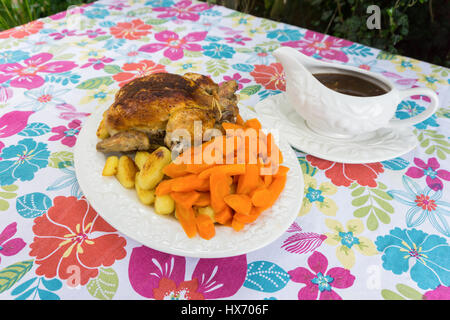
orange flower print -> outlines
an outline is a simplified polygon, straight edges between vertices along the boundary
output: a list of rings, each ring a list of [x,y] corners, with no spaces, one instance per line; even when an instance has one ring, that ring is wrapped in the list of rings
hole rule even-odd
[[[73,275],[74,267],[78,267],[80,279],[78,284],[85,285],[92,278],[97,277],[99,266],[111,266],[117,260],[123,259],[126,255],[125,246],[127,241],[118,234],[116,230],[104,221],[89,204],[85,198],[67,197],[59,196],[54,199],[53,206],[43,215],[34,219],[33,231],[35,235],[31,248],[30,255],[35,257],[35,263],[40,266],[36,269],[36,274],[49,278],[58,277],[64,280]]]
[[[145,36],[150,33],[151,25],[145,24],[141,19],[135,19],[130,22],[121,22],[117,23],[117,25],[110,28],[110,33],[116,38],[124,38],[130,40],[135,40],[139,39],[143,36]]]
[[[125,63],[121,69],[126,72],[120,72],[114,75],[113,74],[113,79],[119,82],[119,86],[121,87],[132,80],[141,77],[155,73],[166,72],[165,66],[160,64],[156,64],[156,63],[150,60],[143,60],[136,63]]]
[[[271,90],[278,90],[285,91],[286,85],[283,69],[280,63],[273,63],[269,65],[255,65],[254,70],[250,73],[258,84],[262,84],[266,89]]]
[[[0,39],[10,38],[10,37],[14,38],[19,39],[29,36],[29,35],[38,33],[43,27],[44,23],[41,21],[33,21],[26,24],[7,30],[0,32]]]

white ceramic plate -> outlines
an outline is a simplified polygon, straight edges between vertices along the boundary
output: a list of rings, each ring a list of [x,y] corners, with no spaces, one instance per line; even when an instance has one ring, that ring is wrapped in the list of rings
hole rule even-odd
[[[284,93],[269,97],[255,105],[255,110],[263,126],[270,129],[279,130],[281,135],[296,149],[320,158],[332,161],[344,163],[370,163],[383,161],[400,156],[410,151],[416,147],[418,142],[416,137],[413,133],[411,128],[400,128],[396,129],[390,128],[379,129],[373,133],[362,135],[356,138],[350,139],[334,139],[318,134],[310,129],[306,124],[304,120],[289,104]]]
[[[103,177],[101,173],[105,162],[105,155],[96,151],[96,145],[98,141],[96,134],[97,127],[107,106],[100,108],[88,118],[81,131],[77,140],[74,156],[76,175],[80,186],[86,198],[97,212],[101,216],[112,226],[129,237],[151,248],[164,252],[177,255],[206,258],[214,258],[240,255],[263,247],[272,242],[285,232],[298,215],[303,197],[304,188],[302,171],[295,153],[286,142],[280,141],[278,145],[283,154],[285,166],[290,167],[285,188],[273,207],[263,212],[254,223],[245,226],[243,230],[236,232],[231,227],[217,226],[215,237],[207,241],[197,236],[190,239],[186,236],[179,222],[172,216],[162,216],[155,213],[153,207],[140,204],[134,189],[126,189],[113,177]],[[247,119],[245,112],[242,106],[241,115]]]

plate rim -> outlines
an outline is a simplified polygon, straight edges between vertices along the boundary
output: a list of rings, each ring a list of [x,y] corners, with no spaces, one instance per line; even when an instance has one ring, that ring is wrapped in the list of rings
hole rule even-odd
[[[118,225],[105,213],[102,214],[102,206],[99,200],[84,191],[87,190],[85,178],[81,173],[80,166],[80,156],[83,151],[83,145],[84,139],[89,139],[89,133],[94,134],[96,132],[86,131],[89,126],[95,129],[98,125],[95,120],[106,110],[107,106],[103,106],[96,109],[86,120],[83,124],[74,149],[74,165],[76,177],[84,197],[97,213],[100,216],[109,224],[119,232],[140,244],[165,253],[181,256],[199,258],[222,258],[236,256],[255,251],[264,247],[272,243],[282,235],[296,219],[303,202],[304,186],[303,172],[300,164],[297,160],[294,165],[299,174],[293,178],[299,179],[295,184],[299,186],[299,190],[296,191],[298,200],[293,203],[288,203],[293,213],[288,216],[290,220],[275,232],[271,233],[272,236],[265,238],[266,240],[250,248],[233,248],[216,252],[201,252],[187,251],[175,248],[171,248],[157,243],[150,243],[141,239],[135,235],[124,231],[122,226]],[[278,142],[284,146],[282,149],[288,152],[297,159],[295,151],[286,140]],[[249,111],[241,112],[247,108],[241,105],[239,107],[241,113],[249,113]],[[152,206],[147,206],[153,211],[152,213],[156,215]],[[222,226],[216,226],[219,228],[229,228]],[[245,114],[244,118],[248,118]],[[136,198],[136,202],[140,201]],[[141,206],[146,206],[140,203]],[[124,191],[131,191],[126,189]]]

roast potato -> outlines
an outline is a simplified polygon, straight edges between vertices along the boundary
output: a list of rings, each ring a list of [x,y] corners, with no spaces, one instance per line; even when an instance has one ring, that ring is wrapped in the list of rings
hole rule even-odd
[[[133,160],[129,157],[125,155],[124,155],[119,158],[119,159],[116,177],[121,184],[126,188],[133,188],[135,185],[135,177],[138,170]]]
[[[154,203],[155,197],[155,190],[147,190],[141,189],[137,183],[135,181],[135,188],[140,202],[146,205],[150,205]],[[137,172],[135,176],[136,180],[139,173],[139,172]]]
[[[204,207],[198,207],[197,209],[197,213],[199,214],[203,214],[208,216],[213,220],[211,221],[215,222],[215,213],[212,207],[210,206],[206,206]]]
[[[160,147],[153,152],[152,152],[144,164],[136,180],[140,188],[146,190],[154,189],[157,185],[164,177],[163,168],[171,162],[171,152],[165,147]]]
[[[155,211],[158,214],[163,215],[167,215],[172,213],[175,209],[175,204],[174,200],[169,196],[171,195],[163,195],[161,196],[156,196],[154,205]]]
[[[115,176],[118,170],[119,158],[116,156],[110,156],[106,158],[105,164],[102,173],[103,176]]]
[[[150,156],[151,155],[149,152],[145,151],[137,151],[134,159],[135,163],[139,169],[141,171],[145,163]]]

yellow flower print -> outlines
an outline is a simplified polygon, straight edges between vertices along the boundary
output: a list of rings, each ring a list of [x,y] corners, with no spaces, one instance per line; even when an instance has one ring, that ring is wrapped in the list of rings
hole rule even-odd
[[[430,88],[434,90],[437,90],[437,84],[441,84],[442,85],[447,83],[435,73],[433,73],[428,75],[424,74],[418,74],[418,81],[425,84],[428,88]]]
[[[86,95],[81,99],[79,103],[82,104],[87,104],[95,100],[99,104],[108,102],[108,100],[113,99],[114,96],[116,91],[114,88],[109,88],[105,85],[101,85],[99,88],[92,90],[88,90],[86,91]]]
[[[311,209],[314,204],[319,211],[328,216],[335,216],[338,209],[336,203],[331,199],[324,196],[326,196],[335,194],[337,191],[337,187],[332,184],[328,182],[323,182],[318,188],[316,179],[308,175],[304,175],[304,197],[301,209],[299,213],[300,216],[306,215]]]
[[[250,15],[242,13],[239,13],[238,15],[232,18],[233,23],[232,27],[235,28],[240,26],[251,27],[254,19],[255,18]]]
[[[421,72],[421,68],[417,65],[421,62],[420,61],[413,59],[400,56],[397,56],[395,60],[391,61],[396,65],[395,67],[398,72],[403,72],[409,70],[417,72]]]
[[[103,49],[91,47],[91,48],[88,47],[86,48],[80,52],[79,59],[82,61],[86,61],[91,58],[98,59],[105,57],[106,49]]]
[[[169,66],[176,68],[175,72],[177,73],[196,72],[201,71],[201,65],[200,61],[196,61],[191,59],[187,59],[189,60],[184,60],[180,62],[173,63]]]
[[[331,229],[334,233],[325,233],[327,239],[323,242],[332,246],[337,246],[336,251],[336,255],[338,259],[346,269],[351,269],[355,263],[355,253],[353,249],[366,256],[371,256],[377,254],[377,250],[375,245],[372,240],[368,239],[369,238],[359,236],[364,230],[364,226],[360,219],[354,219],[347,221],[346,230],[338,220],[326,219],[325,222],[326,226]]]

